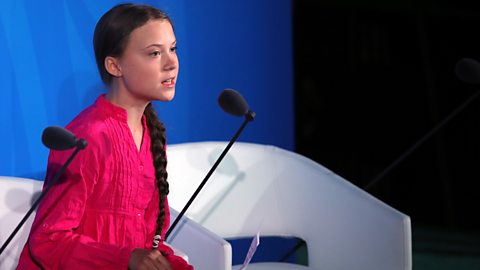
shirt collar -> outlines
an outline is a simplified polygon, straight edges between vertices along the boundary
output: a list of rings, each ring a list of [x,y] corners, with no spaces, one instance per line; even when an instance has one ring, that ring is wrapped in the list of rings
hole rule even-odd
[[[124,109],[111,103],[110,101],[105,98],[105,94],[102,94],[97,98],[96,105],[100,110],[104,111],[107,115],[117,119],[118,120],[122,121],[127,122],[127,111]]]

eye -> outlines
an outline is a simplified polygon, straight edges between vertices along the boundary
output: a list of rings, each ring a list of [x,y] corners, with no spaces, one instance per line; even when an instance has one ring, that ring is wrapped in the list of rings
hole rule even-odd
[[[154,51],[149,54],[151,57],[158,57],[160,55],[160,51]]]
[[[177,46],[173,46],[175,47],[170,48],[171,53],[172,52],[176,52],[177,50]]]

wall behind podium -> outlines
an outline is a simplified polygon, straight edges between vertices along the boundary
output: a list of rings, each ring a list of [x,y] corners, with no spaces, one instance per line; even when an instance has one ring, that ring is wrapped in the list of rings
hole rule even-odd
[[[244,120],[224,114],[217,104],[218,94],[225,88],[232,88],[241,92],[257,115],[255,121],[246,128],[239,140],[274,145],[291,150],[294,146],[292,32],[291,4],[289,0],[267,1],[248,0],[231,2],[209,0],[201,1],[170,0],[166,1],[143,1],[165,10],[173,19],[179,47],[180,73],[175,100],[169,103],[154,103],[167,128],[169,143],[212,140],[229,140]],[[101,15],[119,1],[108,0],[100,1],[89,0],[63,1],[5,0],[0,2],[0,76],[2,99],[0,108],[2,128],[0,135],[0,175],[43,178],[48,151],[41,143],[41,135],[44,128],[53,125],[64,126],[77,114],[105,91],[97,73],[92,46],[92,37],[95,24]]]

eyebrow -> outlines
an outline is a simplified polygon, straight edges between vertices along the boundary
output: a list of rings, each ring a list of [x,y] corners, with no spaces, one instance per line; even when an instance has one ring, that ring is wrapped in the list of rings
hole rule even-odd
[[[144,49],[147,49],[151,47],[160,47],[160,48],[165,46],[164,44],[160,44],[154,43],[155,44],[151,44],[145,47]],[[173,46],[171,45],[176,45],[177,41],[176,40],[169,45]]]

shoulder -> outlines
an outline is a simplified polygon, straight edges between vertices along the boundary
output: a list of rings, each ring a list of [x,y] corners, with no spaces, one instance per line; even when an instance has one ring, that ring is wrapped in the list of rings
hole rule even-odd
[[[85,149],[88,152],[92,150],[96,151],[100,150],[102,142],[103,143],[107,128],[105,124],[106,120],[106,114],[102,112],[101,108],[100,108],[94,104],[85,109],[76,116],[66,127],[66,129],[73,133],[76,138],[86,140],[89,146]]]
[[[93,165],[104,157],[104,146],[103,146],[105,139],[103,139],[105,116],[99,108],[93,104],[82,111],[65,127],[68,131],[72,132],[77,139],[84,139],[87,143],[87,147],[84,149],[78,152],[77,156],[72,162],[69,167],[69,171],[74,171],[76,167],[79,169],[86,164]],[[64,151],[51,151],[49,157],[49,167],[56,166],[65,163],[72,153],[74,149]]]
[[[105,123],[107,116],[97,104],[93,104],[82,111],[66,126],[66,129],[73,133],[77,138],[91,137],[95,138],[100,134],[105,131],[106,128]]]

